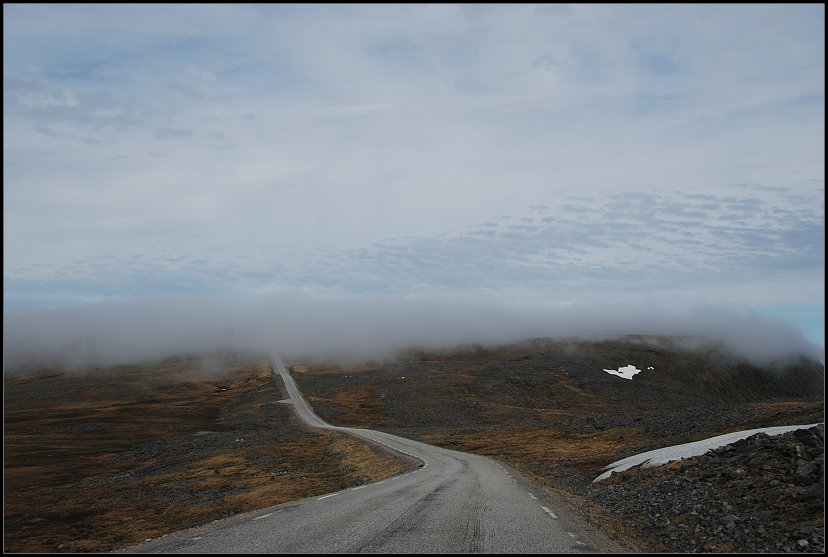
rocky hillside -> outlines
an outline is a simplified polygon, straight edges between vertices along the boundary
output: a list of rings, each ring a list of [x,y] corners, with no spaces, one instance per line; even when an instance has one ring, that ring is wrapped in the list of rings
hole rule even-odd
[[[482,435],[512,428],[540,439],[567,439],[574,443],[589,442],[575,461],[562,454],[564,468],[580,468],[585,480],[616,457],[742,429],[822,421],[824,370],[820,363],[802,359],[759,367],[714,347],[693,345],[684,340],[647,337],[629,337],[622,339],[594,341],[558,341],[537,339],[510,346],[484,348],[477,346],[448,353],[410,352],[398,363],[351,368],[295,366],[294,377],[321,416],[335,424],[384,429],[394,433],[470,448]],[[559,474],[561,461],[548,452],[545,457],[531,460],[540,473]],[[632,364],[642,371],[629,380],[605,372]]]
[[[431,443],[497,458],[557,492],[594,506],[618,523],[623,539],[640,539],[660,551],[781,550],[820,551],[824,518],[811,518],[823,502],[824,471],[816,435],[765,446],[750,443],[706,457],[656,469],[633,470],[599,485],[591,483],[606,465],[631,454],[745,428],[824,422],[823,367],[803,359],[759,368],[715,348],[700,349],[681,339],[633,338],[585,342],[534,340],[500,348],[473,346],[447,353],[410,352],[396,362],[351,368],[293,364],[293,376],[316,412],[331,423],[384,430]],[[286,397],[267,362],[227,355],[211,359],[210,367],[190,358],[62,376],[52,371],[17,377],[4,375],[4,550],[13,552],[104,551],[231,514],[388,477],[408,464],[386,459],[343,435],[306,429],[278,399]],[[643,371],[629,381],[602,371],[633,364]]]
[[[526,360],[565,367],[582,379],[609,383],[603,371],[627,365],[635,365],[641,372],[634,377],[637,382],[645,381],[673,387],[687,394],[721,404],[768,401],[778,399],[822,398],[824,391],[824,364],[800,355],[792,355],[780,360],[757,364],[735,354],[724,346],[705,339],[693,337],[666,337],[630,335],[616,338],[587,340],[581,339],[556,340],[550,339],[532,339],[510,346],[485,348],[477,346],[444,355],[453,360],[475,359]],[[426,360],[442,356],[433,354],[412,352],[408,358]]]
[[[537,339],[502,347],[471,347],[449,353],[409,352],[400,362],[356,368],[294,365],[293,376],[319,416],[335,424],[378,429],[435,444],[501,459],[543,484],[591,500],[611,518],[624,517],[623,530],[652,544],[653,550],[690,551],[814,550],[819,548],[825,520],[813,513],[822,503],[823,472],[816,434],[791,443],[751,439],[743,456],[725,451],[679,465],[686,468],[636,470],[601,487],[591,484],[606,465],[632,454],[745,429],[824,422],[824,366],[802,357],[760,366],[736,357],[721,348],[685,339],[629,337],[615,340],[561,341]],[[630,380],[605,372],[629,365],[642,370]]]
[[[766,401],[776,399],[796,399],[822,396],[824,387],[824,366],[819,362],[800,355],[758,365],[732,353],[722,346],[704,342],[700,339],[630,336],[622,339],[591,342],[573,342],[570,349],[583,364],[603,369],[620,359],[636,363],[641,372],[634,379],[669,385],[717,403],[723,404]],[[553,353],[553,348],[539,351],[541,355]]]
[[[704,455],[653,468],[637,469],[618,473],[586,490],[585,494],[599,503],[641,536],[648,538],[658,550],[674,552],[714,551],[719,552],[825,552],[824,501],[825,480],[824,457],[824,424],[771,437],[762,433],[708,452]]]

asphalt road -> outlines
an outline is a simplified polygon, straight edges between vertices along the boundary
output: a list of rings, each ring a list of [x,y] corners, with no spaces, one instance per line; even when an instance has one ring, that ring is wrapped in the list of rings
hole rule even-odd
[[[624,551],[599,532],[579,523],[562,504],[551,499],[547,493],[492,459],[435,447],[378,431],[331,426],[315,415],[301,396],[281,361],[276,357],[273,364],[282,376],[297,412],[309,424],[357,435],[418,459],[423,463],[419,469],[378,482],[338,492],[254,511],[130,547],[125,551],[170,553],[339,552],[427,553],[442,552],[484,552],[527,553]]]

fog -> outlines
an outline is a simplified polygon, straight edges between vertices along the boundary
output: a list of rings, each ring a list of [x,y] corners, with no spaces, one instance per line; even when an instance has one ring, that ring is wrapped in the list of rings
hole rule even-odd
[[[59,365],[69,370],[93,365],[133,364],[182,355],[210,354],[222,350],[254,351],[264,354],[278,354],[290,361],[322,361],[353,364],[368,360],[388,360],[407,347],[443,349],[466,343],[495,344],[541,337],[579,337],[601,335],[668,335],[704,337],[722,344],[757,364],[799,353],[824,361],[824,348],[807,342],[801,330],[782,318],[765,316],[745,309],[699,305],[680,310],[661,308],[653,304],[580,305],[557,309],[516,307],[495,296],[475,295],[450,297],[440,296],[401,297],[379,296],[339,299],[320,299],[294,292],[246,300],[228,298],[167,296],[117,303],[111,302],[68,307],[5,309],[4,314],[4,370],[12,370],[28,364]]]
[[[348,6],[8,4],[4,6],[4,348],[7,367],[35,360],[76,368],[230,349],[280,353],[287,359],[348,361],[393,357],[401,347],[508,342],[524,338],[636,334],[709,336],[758,361],[797,351],[821,354],[822,339],[740,308],[786,316],[816,336],[823,328],[825,267],[824,160],[824,5],[576,5],[563,8],[523,4],[466,6],[353,4]]]

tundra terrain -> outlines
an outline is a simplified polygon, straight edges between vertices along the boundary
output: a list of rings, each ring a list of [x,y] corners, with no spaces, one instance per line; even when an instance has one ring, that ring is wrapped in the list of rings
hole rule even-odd
[[[560,487],[577,487],[591,482],[607,464],[631,454],[746,429],[782,425],[816,423],[824,420],[824,366],[804,358],[765,368],[756,367],[717,348],[691,349],[674,339],[628,337],[621,340],[563,342],[538,339],[514,345],[488,348],[474,346],[444,354],[413,351],[396,363],[355,368],[293,366],[294,379],[319,416],[333,424],[377,429],[446,447],[491,456],[519,465],[523,470]],[[632,364],[642,371],[629,380],[605,372]]]
[[[274,377],[268,360],[225,355],[207,362],[198,358],[176,359],[152,365],[67,373],[47,371],[4,377],[4,552],[102,552],[247,511],[386,478],[411,465],[385,457],[345,435],[308,428],[294,416],[290,405],[282,404],[281,380]]]
[[[738,431],[763,427],[824,422],[824,365],[801,357],[759,367],[729,353],[725,349],[687,339],[628,337],[621,339],[566,342],[538,339],[504,347],[469,347],[449,353],[412,352],[396,363],[350,368],[294,365],[293,377],[319,416],[333,424],[376,429],[445,447],[484,455],[503,461],[549,489],[633,551],[795,551],[818,552],[824,551],[824,428],[734,446],[722,449],[727,458],[690,459],[655,469],[635,469],[596,485],[592,482],[608,464],[636,453]],[[629,380],[606,372],[631,364],[642,371]]]
[[[548,489],[634,551],[740,550],[737,526],[743,518],[712,514],[685,533],[672,516],[662,527],[664,505],[679,507],[678,488],[666,504],[662,487],[677,477],[732,482],[720,459],[718,477],[681,463],[676,473],[629,470],[619,488],[617,474],[601,486],[591,483],[607,464],[634,453],[743,429],[824,422],[824,366],[803,357],[759,368],[718,348],[693,346],[677,339],[633,338],[571,342],[536,340],[500,347],[473,346],[445,352],[409,351],[396,361],[351,367],[293,362],[291,374],[318,415],[334,425],[373,428],[441,446],[485,455],[509,464]],[[47,368],[4,376],[4,551],[106,551],[242,512],[378,480],[397,473],[411,465],[339,434],[308,429],[294,417],[267,359],[226,354],[208,359],[184,358],[147,365],[64,373]],[[789,484],[767,475],[768,490],[779,490],[779,512],[744,535],[770,550],[819,551],[824,545],[823,497],[810,497],[825,482],[818,435],[797,449],[789,465],[777,455],[773,464],[808,471],[811,485]],[[640,504],[652,499],[653,517],[641,508],[622,508],[624,490],[632,490]],[[768,496],[741,490],[739,505],[767,506]],[[630,381],[605,372],[628,364],[643,370]]]

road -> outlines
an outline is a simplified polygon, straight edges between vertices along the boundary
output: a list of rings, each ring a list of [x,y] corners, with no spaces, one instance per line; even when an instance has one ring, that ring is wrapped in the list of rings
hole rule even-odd
[[[293,404],[301,418],[313,426],[337,430],[364,438],[417,458],[423,463],[419,469],[378,482],[247,513],[130,547],[125,551],[179,553],[335,552],[344,553],[370,552],[395,553],[475,552],[534,553],[624,551],[599,532],[580,524],[563,504],[551,499],[546,492],[499,463],[484,457],[448,450],[377,431],[333,426],[320,419],[306,403],[280,359],[274,357],[274,365],[283,378]]]

